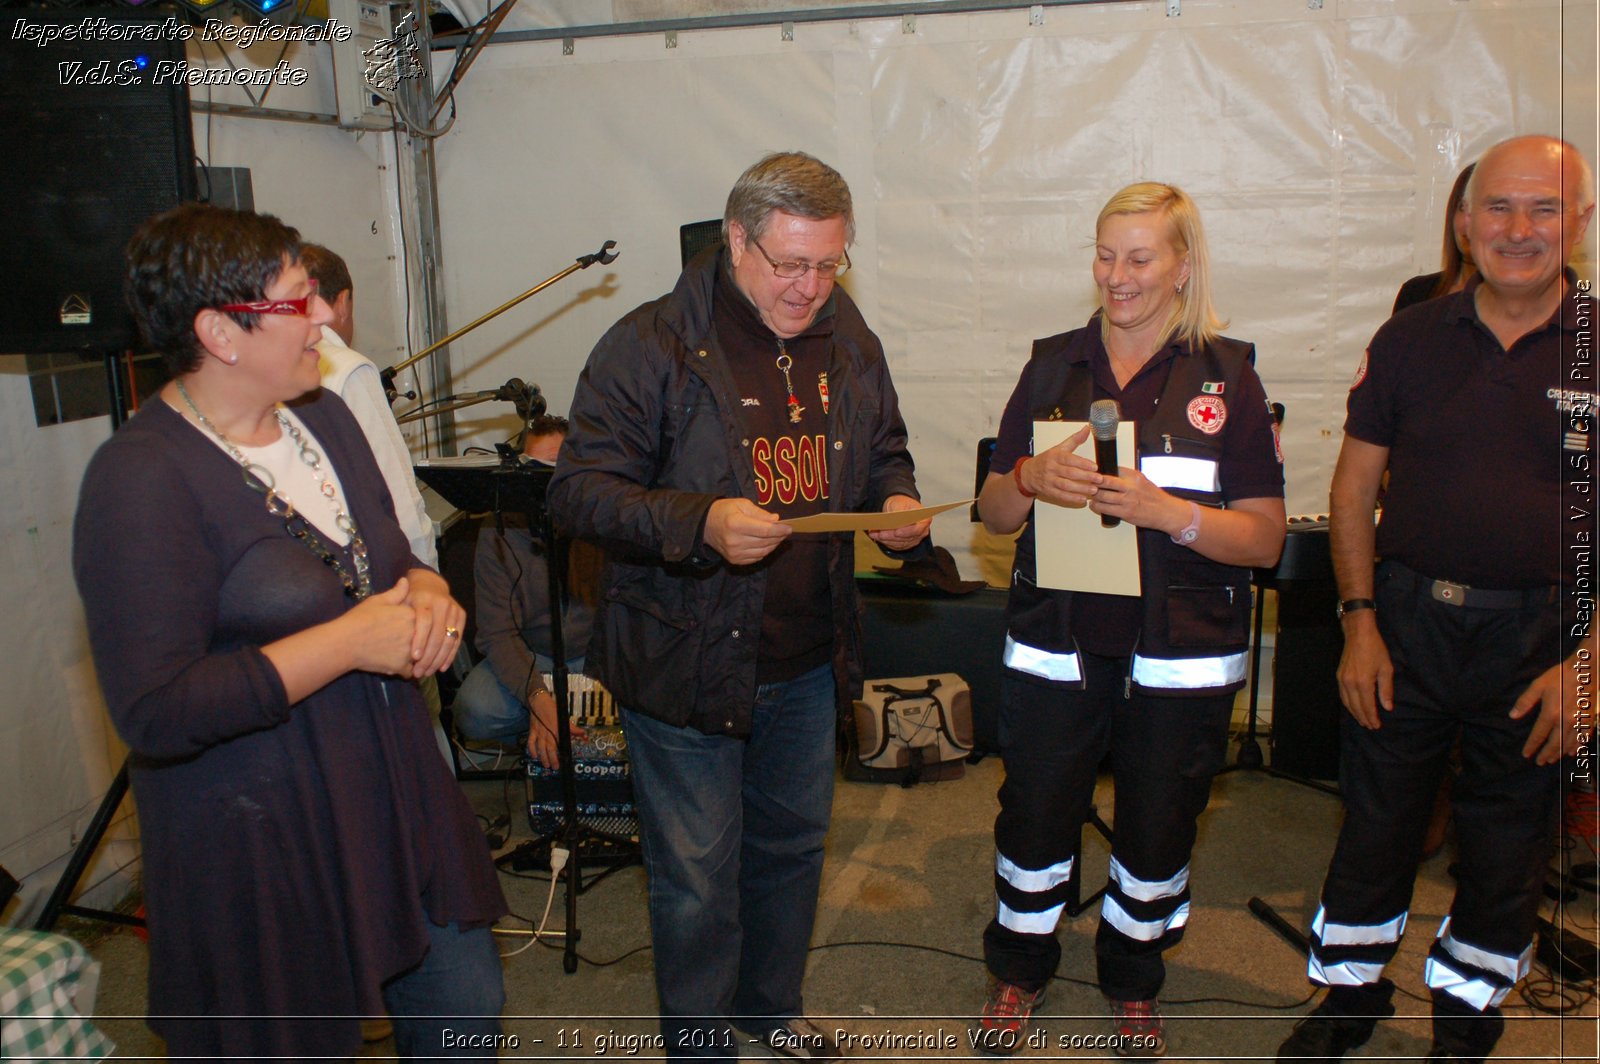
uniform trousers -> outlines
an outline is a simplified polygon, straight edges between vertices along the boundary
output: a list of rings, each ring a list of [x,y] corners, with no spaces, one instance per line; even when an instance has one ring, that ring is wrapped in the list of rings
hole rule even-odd
[[[1457,894],[1428,956],[1425,977],[1435,1001],[1435,1037],[1464,1055],[1481,1056],[1491,1048],[1500,1031],[1496,1008],[1526,969],[1558,805],[1559,765],[1539,766],[1521,752],[1537,713],[1512,721],[1507,712],[1533,679],[1562,659],[1559,614],[1545,591],[1528,592],[1521,606],[1485,609],[1435,599],[1432,582],[1390,562],[1379,567],[1376,586],[1377,620],[1395,669],[1393,710],[1382,711],[1379,729],[1367,730],[1348,715],[1342,720],[1340,778],[1346,813],[1314,922],[1309,978],[1332,988],[1330,1001],[1352,1013],[1371,1012],[1373,993],[1405,930],[1426,827],[1454,743],[1460,738],[1462,770],[1451,792],[1458,846]]]
[[[1189,863],[1198,817],[1208,803],[1211,780],[1224,763],[1233,695],[1166,696],[1128,690],[1129,658],[1080,654],[1085,680],[1082,690],[1043,683],[1009,669],[1006,673],[998,736],[1006,774],[999,795],[1001,809],[995,823],[997,915],[984,932],[985,960],[993,976],[1031,991],[1043,987],[1057,970],[1062,952],[1054,931],[1068,896],[1077,896],[1080,842],[1100,765],[1109,752],[1115,787],[1114,835],[1108,885],[1095,940],[1099,986],[1110,999],[1130,1001],[1156,998],[1165,978],[1163,953],[1181,939],[1189,911]]]

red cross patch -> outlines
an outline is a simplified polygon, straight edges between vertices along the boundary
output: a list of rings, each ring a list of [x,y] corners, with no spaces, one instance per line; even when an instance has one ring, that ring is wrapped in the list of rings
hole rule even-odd
[[[1187,408],[1188,419],[1193,426],[1210,436],[1220,432],[1226,420],[1227,414],[1225,403],[1220,397],[1209,395],[1202,395],[1192,399]]]

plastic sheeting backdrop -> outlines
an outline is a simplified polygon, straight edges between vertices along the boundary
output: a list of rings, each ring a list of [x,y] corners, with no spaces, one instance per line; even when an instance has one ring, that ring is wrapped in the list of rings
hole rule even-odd
[[[1130,181],[1155,178],[1182,185],[1200,204],[1212,247],[1216,304],[1232,335],[1254,341],[1269,394],[1288,408],[1283,438],[1290,513],[1321,513],[1340,440],[1345,392],[1365,346],[1407,276],[1436,269],[1444,199],[1458,170],[1491,143],[1519,132],[1560,132],[1594,159],[1596,119],[1596,3],[1336,2],[1313,11],[1301,0],[1207,4],[1186,0],[1177,19],[1156,3],[1048,9],[1038,26],[1025,10],[917,18],[798,25],[787,42],[778,27],[578,39],[570,56],[556,40],[490,47],[459,91],[460,119],[438,146],[447,297],[453,320],[469,320],[614,237],[622,257],[584,272],[454,346],[458,388],[488,388],[514,375],[541,384],[554,411],[564,412],[589,347],[620,314],[669,290],[679,270],[678,225],[717,216],[740,170],[768,150],[805,149],[836,165],[852,184],[859,228],[846,285],[884,341],[909,426],[924,498],[942,502],[971,493],[974,441],[993,432],[1034,338],[1081,325],[1094,308],[1090,271],[1093,219],[1109,194]],[[1011,548],[954,511],[937,519],[934,536],[956,555],[964,574],[1006,584]],[[486,440],[506,425],[467,420]]]

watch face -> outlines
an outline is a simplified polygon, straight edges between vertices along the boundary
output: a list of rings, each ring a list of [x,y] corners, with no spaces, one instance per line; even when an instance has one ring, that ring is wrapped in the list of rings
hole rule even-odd
[[[1193,542],[1198,538],[1199,529],[1186,529],[1181,532],[1181,540],[1183,544],[1189,544]]]

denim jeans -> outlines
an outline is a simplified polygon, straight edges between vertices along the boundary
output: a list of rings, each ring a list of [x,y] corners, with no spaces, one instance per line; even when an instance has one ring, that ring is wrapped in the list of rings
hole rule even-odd
[[[392,1020],[397,1053],[402,1060],[495,1058],[504,998],[501,961],[489,927],[461,931],[458,925],[439,927],[429,923],[430,947],[419,966],[390,980],[383,988],[383,999]]]
[[[529,708],[526,700],[503,685],[485,660],[475,665],[461,685],[453,704],[455,728],[463,739],[481,742],[499,742],[509,745],[522,745],[529,731]],[[553,667],[553,660],[545,654],[535,654],[536,668],[542,673],[549,674]],[[580,656],[568,661],[568,673],[573,675],[581,674],[585,659]]]
[[[668,725],[623,707],[621,714],[632,766],[646,871],[657,986],[668,1055],[674,1059],[730,1059],[738,1054],[730,1020],[751,1034],[761,1034],[803,1011],[801,989],[821,879],[824,841],[831,813],[836,725],[835,687],[831,666],[824,665],[793,680],[757,688],[750,738],[741,740]]]

